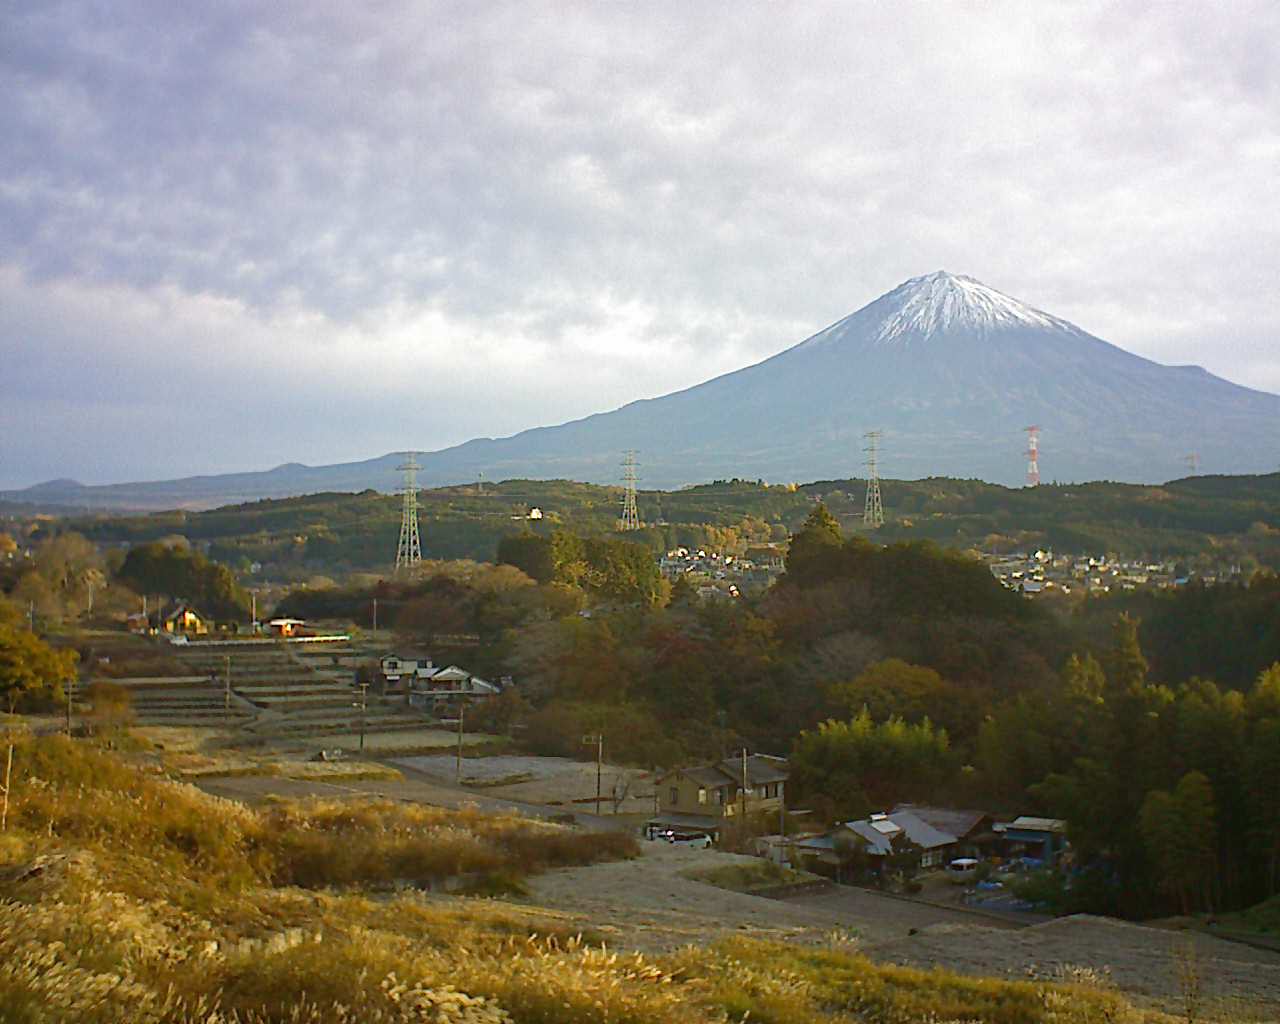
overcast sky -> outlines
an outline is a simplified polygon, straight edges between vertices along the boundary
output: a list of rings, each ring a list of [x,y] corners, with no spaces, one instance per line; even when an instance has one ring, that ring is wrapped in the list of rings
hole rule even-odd
[[[911,277],[941,268],[966,274],[1162,363],[1197,363],[1236,382],[1280,393],[1280,3],[1049,5],[1045,4],[445,3],[100,3],[0,0],[0,488],[67,476],[94,483],[352,460],[410,447],[427,449],[557,422],[685,387],[783,350]]]

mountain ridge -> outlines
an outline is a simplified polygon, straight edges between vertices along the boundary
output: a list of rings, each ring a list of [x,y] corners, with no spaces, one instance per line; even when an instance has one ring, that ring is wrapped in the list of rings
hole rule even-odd
[[[1280,462],[1280,453],[1239,439],[1280,437],[1280,396],[1236,385],[1197,366],[1166,366],[1132,353],[965,275],[939,271],[910,279],[849,315],[764,360],[657,398],[642,399],[561,424],[538,426],[504,438],[478,438],[420,456],[425,484],[454,484],[479,478],[534,477],[616,483],[623,449],[639,449],[644,480],[668,488],[728,476],[786,481],[850,476],[861,468],[864,432],[883,431],[882,471],[901,478],[974,477],[1005,484],[1022,481],[1024,428],[1032,422],[1041,425],[1041,467],[1044,480],[1111,479],[1150,484],[1183,474],[1187,455],[1196,452],[1206,470],[1225,473],[1268,472]],[[92,507],[192,507],[323,490],[395,489],[398,452],[356,462],[311,467],[292,462],[261,472],[210,475],[147,483],[75,486],[61,480],[0,494],[0,500],[28,501],[34,496]]]

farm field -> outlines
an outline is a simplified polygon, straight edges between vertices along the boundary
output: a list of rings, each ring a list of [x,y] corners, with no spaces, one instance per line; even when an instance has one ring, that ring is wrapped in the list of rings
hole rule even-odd
[[[495,755],[465,758],[462,765],[462,785],[483,790],[486,795],[522,802],[594,811],[597,775],[596,763],[576,761],[561,757]],[[651,772],[604,763],[601,770],[602,814],[644,814],[653,810],[653,781]],[[448,757],[391,758],[391,764],[448,784],[455,783],[455,762]]]

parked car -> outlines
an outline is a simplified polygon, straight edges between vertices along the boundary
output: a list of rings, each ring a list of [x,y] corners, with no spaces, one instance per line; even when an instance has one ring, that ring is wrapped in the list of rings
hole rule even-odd
[[[665,841],[673,845],[702,849],[709,848],[712,844],[711,837],[704,833],[696,833],[678,832],[671,829],[658,833],[653,837],[657,840]]]

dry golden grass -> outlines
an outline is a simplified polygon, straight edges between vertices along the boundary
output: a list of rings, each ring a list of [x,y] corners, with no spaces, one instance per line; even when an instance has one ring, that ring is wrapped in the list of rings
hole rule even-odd
[[[624,837],[586,835],[519,819],[386,803],[277,803],[256,811],[208,796],[79,743],[54,738],[20,741],[10,829],[0,837],[0,1022],[7,1024],[199,1022],[205,1024],[405,1024],[417,1022],[554,1024],[763,1021],[784,1024],[817,1021],[986,1021],[1007,1024],[1155,1021],[1104,989],[1033,982],[1013,983],[879,966],[848,952],[739,940],[656,959],[616,953],[573,934],[556,916],[495,901],[387,891],[386,883],[440,871],[521,871],[630,853]]]

